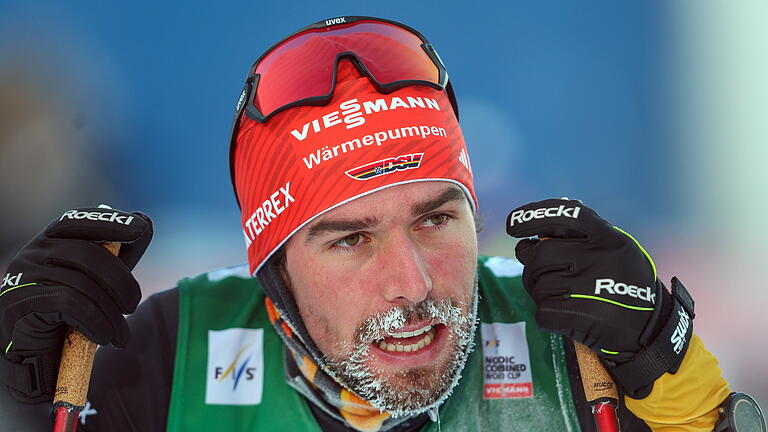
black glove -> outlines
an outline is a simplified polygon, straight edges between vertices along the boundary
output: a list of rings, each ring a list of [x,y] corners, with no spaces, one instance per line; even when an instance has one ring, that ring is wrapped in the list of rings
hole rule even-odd
[[[521,240],[516,247],[517,258],[524,265],[523,284],[537,305],[536,320],[541,328],[576,340],[596,351],[611,374],[624,391],[634,397],[642,397],[650,391],[653,381],[666,372],[675,372],[683,358],[692,334],[693,300],[679,281],[674,277],[671,294],[658,279],[653,261],[633,237],[603,219],[595,212],[577,200],[551,199],[524,205],[512,211],[507,219],[507,233],[515,237],[539,236]]]
[[[27,244],[10,263],[0,289],[0,344],[4,357],[0,362],[0,377],[8,386],[12,394],[22,401],[35,402],[50,400],[53,393],[66,326],[74,327],[93,342],[102,345],[110,343],[117,347],[125,347],[130,335],[124,315],[134,312],[141,298],[140,286],[131,272],[149,245],[153,232],[151,218],[139,212],[129,213],[107,208],[82,208],[67,211]],[[120,242],[121,246],[117,257],[100,244],[106,242]]]

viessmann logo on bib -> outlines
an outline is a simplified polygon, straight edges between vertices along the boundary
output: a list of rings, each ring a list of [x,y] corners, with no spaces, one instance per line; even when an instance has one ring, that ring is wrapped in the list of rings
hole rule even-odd
[[[484,399],[533,398],[532,376],[528,345],[525,332],[525,321],[516,323],[481,323],[481,332],[483,343]]]
[[[263,386],[263,329],[232,328],[218,331],[210,330],[208,334],[208,358],[206,383],[206,404],[217,405],[258,405],[261,401]]]

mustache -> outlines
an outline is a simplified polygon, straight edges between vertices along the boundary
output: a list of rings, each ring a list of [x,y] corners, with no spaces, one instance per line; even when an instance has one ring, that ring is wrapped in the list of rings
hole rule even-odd
[[[463,326],[471,319],[463,310],[464,302],[448,298],[437,300],[429,298],[416,304],[408,305],[397,305],[389,309],[366,318],[358,327],[353,337],[358,345],[371,343],[393,334],[409,322],[429,321],[431,325],[442,324],[449,326]]]

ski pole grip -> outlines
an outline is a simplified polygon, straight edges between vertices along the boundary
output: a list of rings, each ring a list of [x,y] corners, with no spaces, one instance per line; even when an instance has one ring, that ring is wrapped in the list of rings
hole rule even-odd
[[[598,400],[612,399],[613,404],[618,401],[618,395],[615,383],[605,369],[595,352],[578,342],[574,341],[574,345],[581,376],[582,384],[586,398],[590,405],[594,406]]]
[[[70,327],[65,338],[54,397],[54,409],[63,406],[70,410],[81,411],[86,402],[92,367],[97,344],[89,340],[74,328]],[[102,245],[114,255],[119,254],[120,243],[111,242]]]

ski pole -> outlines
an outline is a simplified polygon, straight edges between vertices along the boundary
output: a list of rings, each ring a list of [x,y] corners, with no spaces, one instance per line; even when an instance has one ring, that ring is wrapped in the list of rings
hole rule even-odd
[[[573,341],[581,376],[582,384],[586,398],[592,410],[598,432],[620,432],[620,427],[616,413],[616,409],[618,402],[618,394],[614,382],[601,363],[596,353],[579,342]]]
[[[54,427],[53,432],[75,432],[80,413],[86,404],[87,396],[94,356],[98,344],[91,341],[73,328],[69,328],[64,342],[55,392],[53,406],[55,414]],[[120,243],[113,242],[102,245],[113,254],[117,255],[120,248]]]

